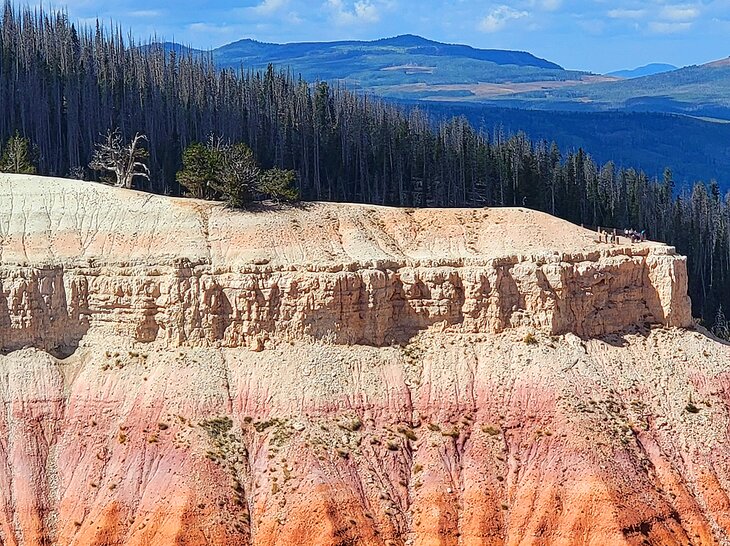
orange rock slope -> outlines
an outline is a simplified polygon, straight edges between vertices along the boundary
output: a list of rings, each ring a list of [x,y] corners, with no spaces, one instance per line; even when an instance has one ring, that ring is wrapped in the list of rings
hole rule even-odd
[[[308,545],[657,544],[727,544],[730,527],[729,348],[691,325],[685,260],[663,245],[598,245],[591,233],[551,217],[525,209],[407,210],[368,206],[312,204],[295,208],[233,212],[212,203],[159,197],[81,182],[1,175],[0,190],[0,545],[120,545]]]

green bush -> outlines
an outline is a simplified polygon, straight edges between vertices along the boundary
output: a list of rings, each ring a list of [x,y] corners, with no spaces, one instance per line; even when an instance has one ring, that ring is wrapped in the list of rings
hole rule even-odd
[[[207,144],[193,143],[184,150],[182,157],[183,168],[177,173],[176,178],[192,197],[206,199],[224,199],[232,208],[242,208],[258,194],[270,197],[281,202],[292,202],[299,199],[299,193],[295,187],[296,175],[294,171],[275,168],[265,171],[261,170],[251,149],[244,143],[225,143],[218,139],[212,137]]]

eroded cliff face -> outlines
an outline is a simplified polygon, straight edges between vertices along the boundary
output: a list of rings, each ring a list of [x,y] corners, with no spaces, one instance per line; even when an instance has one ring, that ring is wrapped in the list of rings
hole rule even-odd
[[[214,270],[209,264],[177,264],[125,267],[102,266],[4,267],[0,273],[0,320],[5,327],[0,342],[5,349],[33,346],[49,349],[72,346],[84,337],[117,336],[162,347],[190,346],[259,347],[271,336],[289,340],[328,337],[340,343],[380,346],[404,341],[432,327],[455,332],[494,333],[521,326],[537,328],[553,334],[575,333],[588,338],[643,324],[690,325],[685,261],[662,248],[622,249],[616,256],[609,251],[583,255],[563,255],[496,258],[485,262],[429,265],[401,263],[351,265],[352,271],[330,266],[319,271],[279,270],[255,266],[240,271]]]
[[[644,324],[691,325],[685,262],[670,248],[654,244],[615,246],[594,244],[592,234],[538,213],[524,210],[416,211],[341,205],[312,205],[303,210],[234,213],[221,207],[129,193],[123,201],[115,191],[82,184],[51,185],[29,201],[20,181],[5,183],[2,216],[7,226],[0,275],[0,345],[5,350],[31,346],[48,349],[72,347],[82,339],[118,337],[163,347],[262,347],[267,339],[331,339],[339,343],[381,346],[405,341],[428,328],[465,333],[498,333],[514,327],[533,327],[551,334],[575,333],[583,337],[593,337]],[[89,223],[87,216],[94,215],[96,229],[78,237],[75,230]],[[524,237],[515,237],[511,230],[526,226]],[[106,218],[99,218],[101,206],[106,207]],[[16,192],[25,199],[18,206]]]
[[[426,211],[316,204],[302,208],[236,213],[208,203],[169,199],[70,181],[3,177],[0,188],[0,371],[0,544],[415,545],[550,544],[727,544],[730,530],[729,348],[692,329],[684,259],[660,244],[599,246],[591,233],[542,214],[519,209]]]

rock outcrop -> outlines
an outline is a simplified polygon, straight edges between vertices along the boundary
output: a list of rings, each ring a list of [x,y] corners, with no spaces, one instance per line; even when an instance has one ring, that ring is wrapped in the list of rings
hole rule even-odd
[[[5,224],[0,282],[0,346],[6,350],[30,346],[52,349],[72,346],[84,337],[109,339],[110,335],[163,347],[258,347],[271,336],[289,340],[329,338],[339,343],[381,346],[404,341],[429,328],[465,333],[498,333],[514,327],[534,327],[556,335],[571,332],[589,338],[646,323],[685,327],[691,324],[685,261],[670,248],[659,245],[597,246],[591,234],[537,212],[518,209],[413,211],[350,205],[313,205],[296,210],[235,213],[216,205],[130,193],[84,183],[49,182],[28,190],[23,179],[9,179],[2,187],[0,216]],[[514,236],[522,225],[525,237]]]
[[[160,197],[80,182],[3,175],[0,181],[0,351],[0,545],[50,544],[340,545],[624,544],[730,544],[729,348],[692,327],[685,259],[661,244],[598,245],[590,232],[537,212],[522,209],[410,210],[367,206],[314,204],[237,213],[211,203]]]

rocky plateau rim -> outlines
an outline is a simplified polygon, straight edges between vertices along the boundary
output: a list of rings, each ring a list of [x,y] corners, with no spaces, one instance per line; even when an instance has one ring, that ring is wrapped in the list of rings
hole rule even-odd
[[[621,257],[677,256],[676,248],[660,243],[652,243],[639,246],[621,246],[591,251],[569,253],[554,251],[546,251],[530,254],[517,254],[494,257],[423,258],[358,260],[346,263],[327,262],[302,264],[289,263],[285,264],[272,263],[272,259],[267,257],[255,258],[248,263],[235,267],[215,264],[213,260],[206,258],[191,258],[175,256],[165,257],[156,257],[152,266],[147,258],[125,261],[109,261],[92,257],[82,259],[35,262],[0,262],[0,266],[44,270],[77,270],[86,274],[101,272],[104,268],[130,269],[129,274],[133,274],[145,269],[148,276],[154,276],[156,268],[160,270],[157,274],[165,274],[162,268],[168,267],[174,269],[195,269],[202,268],[213,274],[249,273],[301,272],[324,273],[355,272],[363,270],[395,271],[405,268],[432,268],[445,267],[454,268],[511,266],[520,263],[534,263],[538,266],[553,264],[574,264]]]

